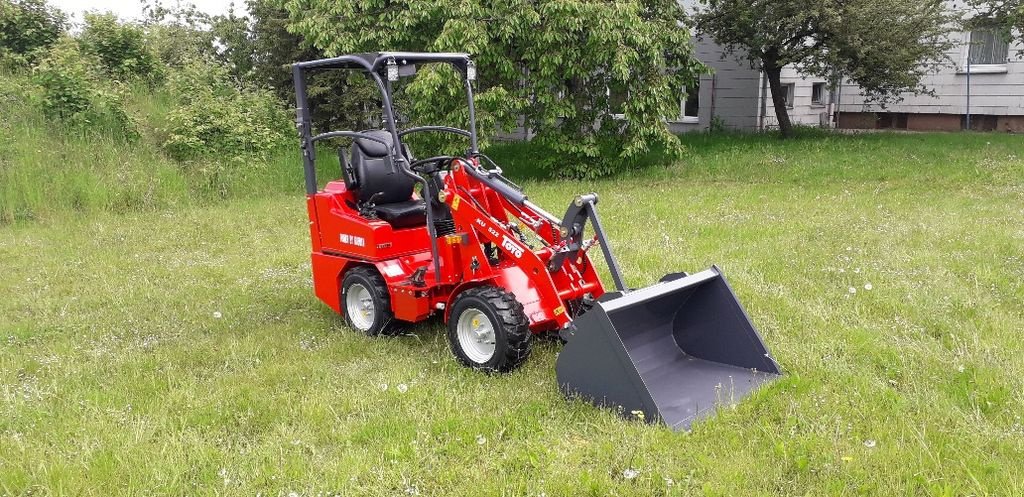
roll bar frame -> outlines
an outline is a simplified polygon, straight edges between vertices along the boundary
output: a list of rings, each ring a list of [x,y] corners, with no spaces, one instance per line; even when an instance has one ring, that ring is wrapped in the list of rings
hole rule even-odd
[[[381,52],[374,53],[355,54],[295,63],[292,67],[296,96],[296,125],[300,136],[305,180],[305,189],[308,196],[315,195],[318,191],[316,173],[316,142],[326,139],[340,137],[367,139],[387,145],[384,141],[366,134],[354,131],[332,131],[313,135],[306,80],[308,73],[324,70],[354,70],[366,73],[371,77],[380,92],[386,130],[393,136],[390,153],[392,172],[400,173],[423,185],[422,194],[425,202],[429,205],[433,200],[425,179],[411,170],[402,151],[401,136],[420,131],[443,131],[470,137],[470,157],[479,154],[472,83],[468,76],[468,68],[471,63],[470,54],[456,53]],[[391,63],[399,67],[412,66],[418,63],[448,63],[461,74],[467,97],[469,116],[469,131],[445,126],[426,126],[399,131],[394,115],[391,82],[382,77]],[[429,235],[435,275],[440,275],[436,234],[432,213],[429,207],[426,211],[426,223]]]

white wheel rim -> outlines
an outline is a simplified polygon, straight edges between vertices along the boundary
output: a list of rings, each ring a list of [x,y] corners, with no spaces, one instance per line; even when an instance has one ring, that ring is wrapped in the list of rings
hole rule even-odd
[[[352,324],[361,331],[369,330],[373,325],[375,318],[375,308],[373,299],[370,293],[362,284],[354,283],[348,289],[346,293],[346,308],[347,314]]]
[[[473,308],[468,308],[460,316],[457,323],[457,335],[460,346],[467,357],[475,363],[483,364],[489,361],[494,355],[496,337],[493,325],[488,317],[480,310]]]

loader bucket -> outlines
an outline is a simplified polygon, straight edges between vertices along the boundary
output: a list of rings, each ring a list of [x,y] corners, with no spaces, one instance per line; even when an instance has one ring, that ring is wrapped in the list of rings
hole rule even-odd
[[[675,430],[688,430],[693,421],[714,411],[717,406],[734,404],[758,387],[781,375],[779,368],[718,268],[687,276],[668,276],[660,283],[600,302],[574,321],[570,332],[562,335],[568,340],[557,359],[556,370],[559,386],[567,396],[584,398],[597,405],[621,408],[624,415],[642,416],[647,421],[659,420]]]

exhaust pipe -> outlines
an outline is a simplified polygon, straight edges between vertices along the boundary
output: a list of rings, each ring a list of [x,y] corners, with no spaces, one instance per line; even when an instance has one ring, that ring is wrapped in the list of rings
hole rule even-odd
[[[694,421],[713,412],[719,406],[734,404],[762,385],[781,376],[780,369],[719,269],[713,268],[688,276],[681,274],[667,275],[660,283],[623,294],[610,294],[573,322],[573,326],[563,335],[567,342],[557,359],[556,370],[558,383],[565,396],[583,398],[596,405],[621,409],[624,415],[643,413],[644,420],[663,422],[674,430],[688,430]]]

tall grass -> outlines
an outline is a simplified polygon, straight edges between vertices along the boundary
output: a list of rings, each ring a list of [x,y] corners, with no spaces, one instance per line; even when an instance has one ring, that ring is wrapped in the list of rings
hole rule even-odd
[[[135,212],[206,203],[222,199],[285,192],[300,192],[302,183],[301,169],[296,147],[279,147],[265,157],[216,157],[183,163],[172,160],[163,153],[161,146],[166,139],[166,116],[171,106],[171,99],[164,91],[140,85],[133,88],[127,99],[128,112],[138,122],[141,135],[139,139],[127,139],[103,123],[92,123],[89,127],[72,126],[45,118],[39,108],[31,79],[26,73],[0,73],[0,186],[0,224],[23,220],[37,220],[72,214],[87,215],[99,212]]]

